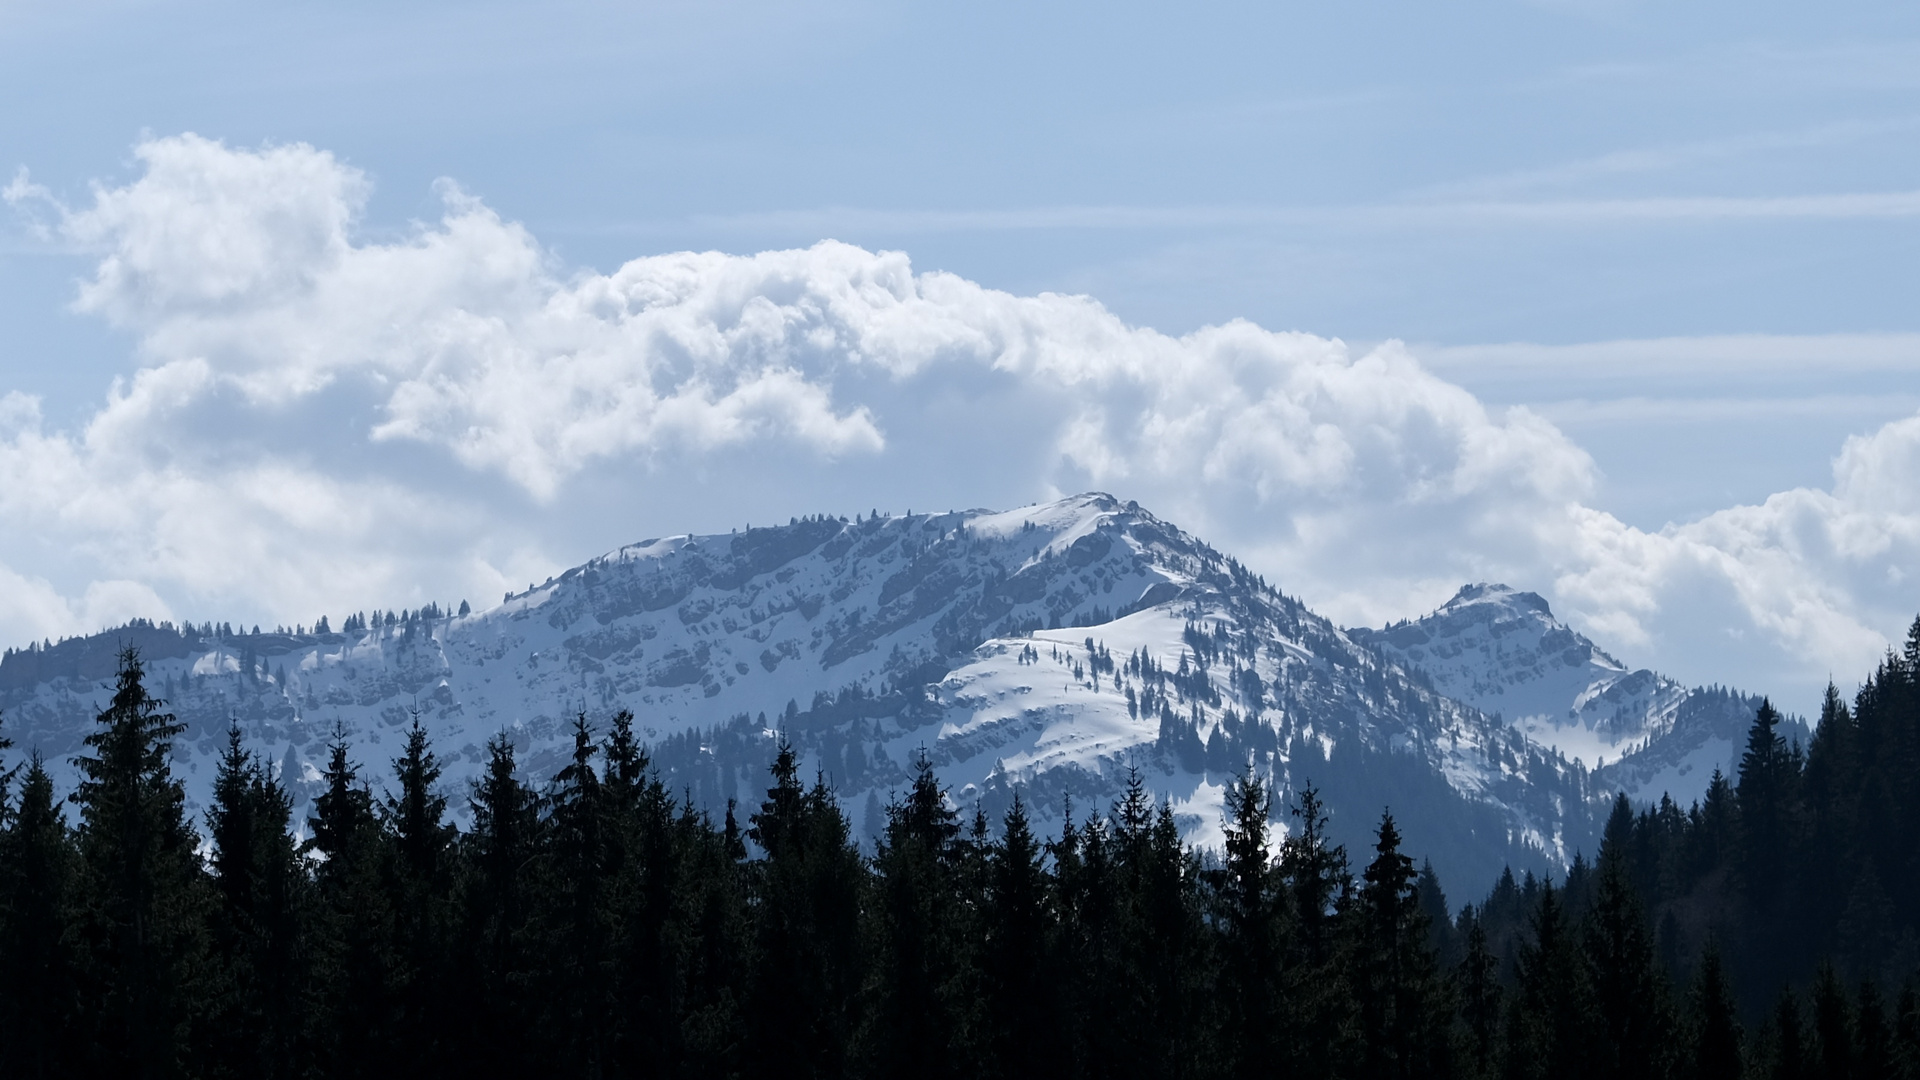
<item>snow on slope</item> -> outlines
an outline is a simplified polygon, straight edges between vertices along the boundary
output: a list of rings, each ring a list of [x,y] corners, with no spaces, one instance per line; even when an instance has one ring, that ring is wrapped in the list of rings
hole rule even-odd
[[[1684,805],[1703,794],[1715,767],[1732,776],[1760,699],[1718,688],[1689,688],[1650,670],[1632,670],[1555,618],[1543,597],[1496,584],[1471,584],[1431,614],[1376,630],[1351,630],[1353,636],[1399,664],[1423,673],[1438,692],[1502,719],[1533,740],[1595,767],[1597,783],[1638,800],[1652,800],[1668,793]],[[1789,738],[1806,738],[1806,729],[1795,719],[1782,732]]]
[[[1217,838],[1225,782],[1247,767],[1272,777],[1284,795],[1312,782],[1336,809],[1335,835],[1355,846],[1389,803],[1413,845],[1448,873],[1485,881],[1506,861],[1557,860],[1590,843],[1599,793],[1583,769],[1511,728],[1432,690],[1224,556],[1136,506],[1097,493],[1014,511],[847,519],[821,517],[729,535],[653,539],[610,552],[490,610],[456,618],[409,613],[348,634],[221,634],[139,625],[0,660],[0,711],[19,748],[43,751],[61,774],[102,703],[119,644],[141,647],[157,689],[187,726],[175,756],[194,803],[203,803],[229,722],[280,769],[299,800],[312,796],[331,732],[343,731],[377,785],[415,713],[430,730],[456,800],[483,763],[487,739],[505,732],[530,777],[549,778],[569,752],[575,715],[603,729],[614,709],[629,708],[673,787],[709,808],[756,800],[777,735],[783,732],[834,787],[862,831],[925,753],[961,807],[996,813],[1017,793],[1055,827],[1069,797],[1079,813],[1106,808],[1133,772],[1173,804],[1190,839]]]

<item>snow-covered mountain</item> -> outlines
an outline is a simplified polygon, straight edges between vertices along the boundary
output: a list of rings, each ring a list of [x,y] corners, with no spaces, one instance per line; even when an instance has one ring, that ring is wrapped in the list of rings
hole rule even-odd
[[[1655,800],[1667,793],[1684,806],[1703,794],[1715,767],[1732,777],[1760,699],[1718,687],[1690,688],[1648,669],[1632,670],[1554,617],[1544,598],[1498,584],[1471,584],[1429,615],[1380,629],[1349,631],[1352,636],[1405,668],[1425,675],[1438,692],[1504,721],[1533,740],[1593,767],[1596,781],[1607,790],[1623,790],[1636,800]],[[1806,742],[1807,730],[1798,719],[1788,719],[1781,734]]]
[[[603,731],[615,709],[630,709],[672,786],[709,808],[758,799],[776,740],[783,731],[844,801],[857,830],[872,830],[918,754],[927,754],[959,805],[997,814],[1018,792],[1044,826],[1057,828],[1063,806],[1104,810],[1134,771],[1173,807],[1190,839],[1217,838],[1225,783],[1244,767],[1274,778],[1284,796],[1313,783],[1335,811],[1334,835],[1358,849],[1385,805],[1393,809],[1413,850],[1429,856],[1450,880],[1485,882],[1506,862],[1542,867],[1588,848],[1607,789],[1567,755],[1534,738],[1549,729],[1494,719],[1467,660],[1452,668],[1380,644],[1400,627],[1358,641],[1212,548],[1130,503],[1095,493],[1016,511],[809,519],[734,534],[651,539],[608,553],[486,611],[356,614],[336,632],[274,633],[144,624],[7,654],[0,662],[0,714],[19,751],[39,749],[71,784],[69,761],[105,699],[117,649],[135,645],[151,667],[153,685],[187,727],[175,754],[192,799],[203,802],[228,725],[235,722],[303,802],[313,794],[330,733],[343,730],[377,786],[415,712],[430,731],[456,797],[482,765],[487,739],[506,732],[531,777],[550,778],[569,750],[576,715]]]

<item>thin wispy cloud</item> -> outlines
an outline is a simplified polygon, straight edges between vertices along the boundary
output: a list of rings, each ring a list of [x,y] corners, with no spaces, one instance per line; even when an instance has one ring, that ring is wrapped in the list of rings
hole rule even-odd
[[[1813,335],[1737,334],[1637,339],[1570,344],[1513,343],[1451,346],[1421,345],[1415,350],[1425,363],[1440,371],[1458,374],[1507,371],[1555,371],[1638,380],[1705,374],[1724,376],[1814,369],[1830,372],[1883,372],[1920,374],[1920,333],[1838,333]]]
[[[1517,200],[1477,199],[1317,206],[1210,205],[1166,206],[1111,205],[959,210],[836,207],[693,217],[690,224],[719,231],[840,234],[885,233],[917,234],[1049,230],[1181,230],[1303,226],[1384,227],[1445,227],[1473,224],[1611,225],[1623,222],[1687,222],[1904,219],[1920,216],[1920,190],[1779,196],[1688,196],[1599,199]],[[669,223],[628,224],[628,231],[660,231]]]
[[[1762,397],[1658,397],[1636,396],[1608,399],[1575,399],[1535,402],[1529,407],[1556,424],[1575,428],[1603,424],[1696,423],[1734,420],[1787,422],[1817,418],[1842,418],[1876,422],[1891,412],[1906,415],[1920,410],[1920,394],[1888,395],[1829,394]]]
[[[1739,160],[1776,153],[1854,145],[1891,136],[1920,131],[1920,117],[1847,120],[1810,127],[1622,149],[1557,164],[1430,186],[1407,193],[1409,198],[1440,200],[1469,200],[1494,199],[1547,189],[1572,187],[1610,179],[1665,174],[1698,166]]]
[[[1878,39],[1864,35],[1848,40],[1804,42],[1765,39],[1719,42],[1657,57],[1609,60],[1570,65],[1536,81],[1534,85],[1602,84],[1642,93],[1661,93],[1686,85],[1717,96],[1761,93],[1780,98],[1794,91],[1880,91],[1920,88],[1920,39],[1898,37]]]

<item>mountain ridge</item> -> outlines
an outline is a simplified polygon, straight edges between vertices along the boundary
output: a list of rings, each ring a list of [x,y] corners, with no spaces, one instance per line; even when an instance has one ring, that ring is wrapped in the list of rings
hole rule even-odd
[[[1598,783],[1642,802],[1670,795],[1683,805],[1703,795],[1715,767],[1733,777],[1749,726],[1762,698],[1717,686],[1689,687],[1650,669],[1632,669],[1554,616],[1546,599],[1499,583],[1469,583],[1431,613],[1382,628],[1349,630],[1355,639],[1429,678],[1438,691],[1518,728],[1535,741],[1591,764]],[[1801,719],[1789,716],[1783,723],[1782,736],[1806,746],[1812,733]]]
[[[1217,550],[1132,503],[1096,492],[1014,510],[810,518],[723,535],[661,537],[617,548],[479,613],[374,612],[326,633],[234,634],[147,624],[0,657],[0,712],[21,749],[42,749],[57,765],[79,748],[118,642],[141,647],[157,686],[187,727],[174,755],[192,799],[200,804],[229,722],[274,763],[298,802],[315,794],[323,743],[338,729],[364,761],[391,753],[414,715],[430,730],[454,792],[481,767],[486,739],[505,732],[530,776],[544,781],[568,755],[575,716],[597,723],[626,707],[674,790],[713,812],[757,797],[775,743],[787,738],[835,789],[858,831],[868,831],[918,755],[927,755],[958,805],[992,813],[1019,795],[1042,827],[1057,827],[1068,805],[1100,809],[1135,774],[1170,805],[1190,841],[1215,842],[1226,781],[1243,768],[1271,777],[1284,799],[1312,783],[1335,811],[1335,839],[1358,844],[1390,803],[1410,839],[1451,877],[1485,881],[1505,863],[1548,870],[1592,845],[1607,791],[1584,764],[1438,689],[1429,672],[1335,626]]]

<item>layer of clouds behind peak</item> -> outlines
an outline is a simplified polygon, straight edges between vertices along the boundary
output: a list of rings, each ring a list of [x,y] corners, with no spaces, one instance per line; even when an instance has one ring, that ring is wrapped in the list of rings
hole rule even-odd
[[[807,513],[1013,505],[1095,487],[1135,500],[1212,541],[1335,618],[1354,624],[1420,614],[1467,580],[1502,580],[1546,593],[1561,614],[1634,660],[1782,696],[1803,709],[1830,672],[1847,679],[1871,663],[1920,605],[1920,586],[1901,568],[1920,565],[1920,417],[1888,425],[1839,447],[1830,489],[1796,489],[1651,533],[1595,507],[1596,465],[1558,426],[1523,407],[1491,408],[1393,342],[1370,349],[1236,321],[1176,336],[1128,325],[1088,296],[1006,294],[944,272],[915,272],[907,255],[833,243],[747,255],[684,252],[636,258],[607,274],[566,267],[527,230],[443,181],[439,219],[387,237],[362,234],[369,179],[323,150],[297,143],[244,150],[185,134],[138,145],[138,176],[69,207],[22,179],[8,197],[94,261],[74,305],[129,334],[139,363],[84,423],[60,428],[21,393],[0,401],[0,637],[12,642],[87,630],[130,616],[295,623],[356,609],[491,598],[641,535],[710,530]]]

